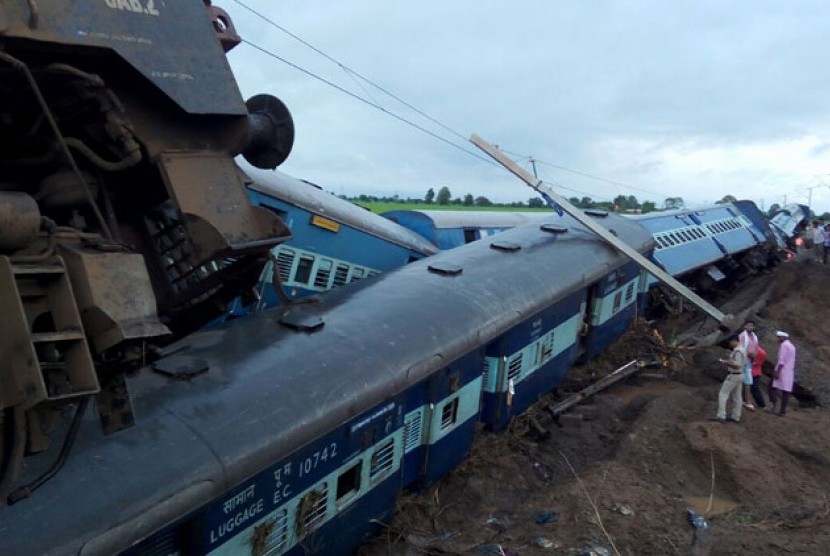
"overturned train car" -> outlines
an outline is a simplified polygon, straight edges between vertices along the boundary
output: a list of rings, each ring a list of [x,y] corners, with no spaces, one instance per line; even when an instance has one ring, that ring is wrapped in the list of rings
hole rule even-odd
[[[233,158],[240,153],[256,167],[273,168],[288,156],[293,140],[293,123],[285,107],[275,98],[263,94],[244,102],[224,55],[239,39],[227,14],[207,1],[185,0],[175,2],[59,0],[47,2],[0,2],[0,330],[0,500],[9,498],[25,455],[51,452],[66,431],[60,428],[65,411],[94,397],[104,432],[111,433],[132,425],[134,420],[124,374],[145,365],[157,346],[197,329],[226,312],[228,303],[256,284],[271,249],[291,235],[277,213],[251,204]],[[17,490],[13,500],[28,494]]]
[[[639,273],[632,263],[569,217],[555,222],[523,226],[334,291],[315,303],[279,308],[192,335],[168,347],[169,354],[130,380],[139,424],[110,438],[102,438],[91,415],[81,417],[77,439],[63,470],[29,499],[1,511],[0,550],[4,554],[43,552],[156,554],[179,553],[255,554],[312,553],[341,554],[354,547],[392,513],[401,488],[426,486],[442,476],[468,454],[478,421],[496,429],[562,380],[576,359],[599,351],[622,332],[634,314]],[[603,223],[643,254],[653,249],[653,237],[633,221],[609,215]],[[51,457],[45,454],[33,460],[23,481],[29,481]]]

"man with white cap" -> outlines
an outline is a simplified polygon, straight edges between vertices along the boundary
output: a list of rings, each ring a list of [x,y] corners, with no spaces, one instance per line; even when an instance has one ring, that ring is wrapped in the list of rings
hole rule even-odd
[[[788,333],[780,330],[775,333],[779,341],[779,345],[778,360],[773,375],[773,380],[771,384],[769,393],[771,406],[769,411],[774,412],[778,401],[778,392],[782,393],[780,407],[777,413],[780,417],[785,415],[789,398],[793,389],[795,374],[796,350],[793,344],[790,342]]]

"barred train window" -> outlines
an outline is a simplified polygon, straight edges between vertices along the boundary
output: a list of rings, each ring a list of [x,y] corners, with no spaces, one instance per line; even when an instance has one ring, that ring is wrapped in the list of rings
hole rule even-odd
[[[314,286],[327,289],[333,263],[330,259],[320,259],[314,281]]]
[[[507,380],[512,380],[516,381],[521,374],[523,359],[523,354],[519,353],[518,355],[512,357],[508,362],[508,367]]]
[[[284,552],[287,546],[288,538],[288,529],[289,523],[287,510],[280,510],[275,517],[255,527],[251,540],[252,552],[258,554],[265,556],[275,556]]]
[[[370,480],[374,481],[378,479],[388,471],[392,469],[394,462],[394,438],[391,438],[380,445],[376,450],[371,459],[370,476]]]
[[[454,398],[452,401],[444,405],[442,409],[441,424],[440,431],[445,431],[452,427],[457,422],[459,402],[459,398]]]
[[[422,414],[419,412],[414,414],[404,423],[404,450],[407,451],[412,449],[421,444],[422,422]]]
[[[311,532],[320,526],[325,518],[328,492],[328,485],[324,482],[318,488],[307,493],[301,500],[297,508],[295,527],[297,538],[303,537]]]

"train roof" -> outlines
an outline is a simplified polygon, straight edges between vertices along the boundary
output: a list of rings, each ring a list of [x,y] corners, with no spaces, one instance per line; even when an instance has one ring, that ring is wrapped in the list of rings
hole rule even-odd
[[[491,211],[478,210],[474,211],[434,210],[397,210],[381,213],[383,217],[395,221],[400,218],[422,218],[428,220],[436,229],[474,227],[479,228],[506,228],[519,226],[527,223],[540,221],[550,217],[553,211],[544,212],[540,211],[535,212]]]
[[[271,310],[192,335],[165,350],[168,356],[155,365],[181,368],[207,366],[208,371],[189,380],[172,380],[146,369],[129,382],[139,424],[108,438],[101,437],[97,416],[88,412],[64,469],[29,499],[0,511],[0,550],[3,554],[89,551],[112,552],[122,549],[123,535],[137,540],[242,482],[295,450],[429,376],[434,371],[494,339],[554,303],[623,265],[627,259],[571,218],[550,217],[551,226],[530,224],[509,230],[495,238],[474,242],[326,294],[320,301]],[[641,253],[653,248],[653,236],[633,221],[610,214],[601,222]],[[30,474],[54,460],[51,454],[31,457]],[[322,327],[306,331],[320,320]]]
[[[437,247],[418,234],[366,209],[326,192],[316,185],[290,176],[281,172],[258,169],[250,165],[241,158],[237,158],[236,162],[246,175],[251,178],[248,188],[281,201],[346,225],[426,255],[434,254],[438,251]]]

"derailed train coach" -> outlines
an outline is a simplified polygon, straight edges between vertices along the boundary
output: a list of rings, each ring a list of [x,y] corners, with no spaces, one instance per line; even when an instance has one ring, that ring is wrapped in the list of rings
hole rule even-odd
[[[617,337],[636,312],[635,296],[628,297],[630,277],[640,274],[628,260],[569,217],[515,228],[491,239],[475,242],[331,292],[316,303],[280,307],[191,335],[166,349],[168,354],[130,380],[138,425],[109,438],[102,437],[93,418],[85,416],[63,470],[30,498],[0,511],[0,550],[4,555],[37,553],[220,554],[346,553],[391,516],[401,489],[423,487],[443,476],[467,455],[479,423],[495,429],[561,382],[576,359],[597,351]],[[651,253],[654,238],[637,223],[610,214],[602,223],[642,254]],[[51,456],[34,457],[21,481],[30,480]]]
[[[254,206],[263,208],[279,217],[291,229],[291,237],[272,249],[259,281],[251,291],[235,300],[226,316],[236,317],[324,292],[391,270],[436,253],[437,247],[420,235],[370,211],[325,191],[319,185],[275,171],[257,169],[239,158],[237,162],[246,184],[249,199]]]
[[[652,233],[656,243],[652,261],[674,277],[701,291],[728,288],[749,275],[766,270],[779,260],[784,243],[780,238],[791,238],[797,223],[802,222],[801,212],[795,209],[786,213],[788,224],[784,224],[784,216],[777,217],[782,226],[772,225],[752,201],[738,201],[692,209],[684,209],[625,216],[635,220]],[[421,211],[389,211],[385,216],[429,239],[444,250],[500,232],[522,221],[538,219],[542,213],[495,213],[484,211],[457,212]],[[653,289],[659,283],[654,276],[648,276],[647,288]],[[587,210],[597,214],[604,212]]]

